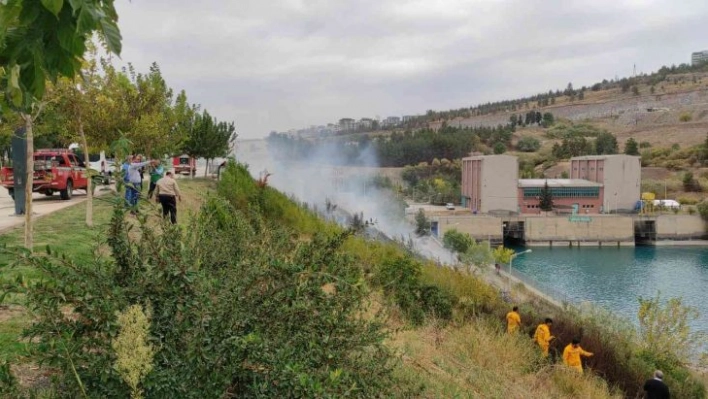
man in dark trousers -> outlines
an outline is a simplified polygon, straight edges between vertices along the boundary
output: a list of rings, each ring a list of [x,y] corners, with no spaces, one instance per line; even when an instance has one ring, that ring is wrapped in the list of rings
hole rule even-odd
[[[176,216],[176,206],[177,200],[181,200],[181,196],[177,182],[173,177],[173,172],[167,172],[164,177],[158,180],[156,184],[156,201],[162,205],[163,217],[166,217],[169,213],[172,224],[177,223]]]
[[[654,374],[654,378],[647,380],[643,387],[646,392],[646,399],[670,399],[670,395],[668,387],[663,381],[663,372],[657,369]]]

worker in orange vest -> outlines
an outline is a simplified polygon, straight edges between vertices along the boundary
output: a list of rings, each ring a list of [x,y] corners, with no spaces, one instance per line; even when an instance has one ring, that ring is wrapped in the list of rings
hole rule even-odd
[[[540,323],[535,332],[534,339],[537,343],[541,349],[543,357],[548,357],[549,351],[550,341],[554,339],[555,337],[551,335],[550,329],[553,322],[551,318],[546,318],[544,323],[541,324]]]
[[[521,324],[521,320],[520,315],[518,312],[518,306],[514,306],[512,311],[508,312],[506,316],[507,322],[507,333],[513,333],[517,331]]]
[[[580,347],[578,338],[573,339],[571,344],[568,344],[565,348],[563,352],[563,361],[565,365],[574,369],[575,369],[582,374],[583,370],[581,360],[581,356],[590,357],[588,356],[593,356],[593,353],[585,351]]]

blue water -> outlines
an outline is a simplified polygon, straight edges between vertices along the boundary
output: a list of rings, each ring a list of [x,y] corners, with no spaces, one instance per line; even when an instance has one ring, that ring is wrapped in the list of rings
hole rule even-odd
[[[588,302],[609,310],[637,324],[638,297],[654,297],[660,290],[662,298],[680,297],[686,305],[694,306],[701,314],[698,319],[691,323],[694,330],[708,332],[708,248],[698,247],[572,248],[541,248],[534,247],[531,252],[514,258],[513,267],[541,283],[539,288],[549,287],[568,297],[575,303]]]

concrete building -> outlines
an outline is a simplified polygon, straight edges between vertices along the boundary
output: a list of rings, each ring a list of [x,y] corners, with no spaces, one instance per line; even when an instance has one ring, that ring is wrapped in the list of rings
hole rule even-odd
[[[580,214],[597,214],[603,211],[603,185],[596,182],[579,179],[520,179],[518,183],[518,207],[521,214],[537,214],[541,212],[539,199],[543,188],[547,184],[553,200],[553,208],[555,213]]]
[[[705,51],[694,52],[691,57],[692,63],[693,66],[706,62],[708,62],[708,50],[703,50]]]
[[[517,198],[518,182],[518,160],[515,156],[503,155],[493,156],[475,156],[462,159],[462,205],[474,212],[481,213],[488,213],[498,211],[515,213],[519,211]]]
[[[640,157],[624,155],[601,155],[597,156],[585,156],[571,158],[570,171],[569,175],[571,179],[583,179],[602,184],[604,192],[602,207],[602,213],[610,213],[619,210],[632,211],[641,195],[641,166]]]

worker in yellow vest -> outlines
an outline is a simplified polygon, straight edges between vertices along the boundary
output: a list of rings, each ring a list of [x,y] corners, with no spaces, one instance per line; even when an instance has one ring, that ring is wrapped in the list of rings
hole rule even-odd
[[[549,351],[550,341],[554,339],[555,337],[551,335],[550,329],[553,322],[551,318],[546,318],[544,323],[541,324],[540,323],[535,332],[534,339],[541,349],[543,357],[548,357]]]
[[[585,351],[580,347],[578,338],[573,339],[571,344],[568,344],[565,348],[563,352],[563,361],[565,365],[574,369],[575,369],[582,374],[583,370],[581,360],[581,356],[586,357],[593,356],[593,353]]]
[[[521,320],[520,315],[518,312],[518,306],[514,306],[512,311],[508,312],[506,316],[507,322],[507,332],[512,333],[516,332],[519,328],[521,324]]]

